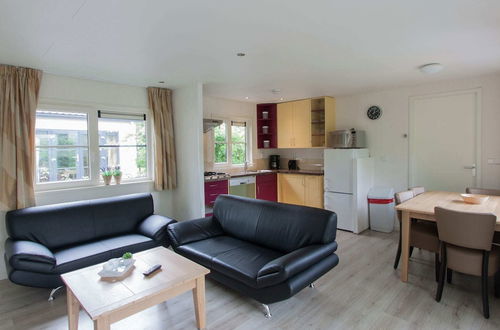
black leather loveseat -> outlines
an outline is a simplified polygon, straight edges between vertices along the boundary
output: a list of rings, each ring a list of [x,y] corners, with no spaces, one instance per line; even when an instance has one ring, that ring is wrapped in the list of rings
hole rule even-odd
[[[225,195],[220,195],[215,203],[213,216],[200,219],[175,223],[168,226],[168,233],[173,247],[176,252],[212,270],[208,276],[229,287],[264,304],[268,314],[268,304],[287,299],[315,281],[338,264],[339,260],[335,252],[338,246],[335,241],[337,223],[336,214],[326,210]]]
[[[59,275],[74,270],[96,264],[121,255],[126,252],[136,252],[162,245],[168,247],[169,243],[165,227],[174,220],[153,214],[153,200],[151,194],[134,194],[117,197],[42,206],[32,207],[8,212],[6,216],[6,224],[9,237],[5,243],[5,259],[9,279],[15,283],[34,287],[55,288],[63,285]]]

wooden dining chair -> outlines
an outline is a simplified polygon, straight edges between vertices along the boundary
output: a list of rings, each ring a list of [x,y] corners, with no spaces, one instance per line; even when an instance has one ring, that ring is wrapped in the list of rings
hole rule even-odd
[[[420,195],[421,194],[425,192],[425,188],[421,186],[416,186],[418,187],[413,187],[408,190],[414,191],[413,192],[414,196]]]
[[[467,187],[466,189],[466,193],[471,194],[477,194],[493,196],[500,196],[500,190],[494,189],[479,188]]]
[[[482,289],[483,312],[484,318],[489,318],[488,285],[488,278],[495,275],[495,297],[500,296],[499,274],[500,266],[500,247],[492,245],[493,235],[495,230],[496,218],[495,214],[474,213],[462,212],[436,207],[435,212],[439,238],[441,242],[441,261],[439,277],[439,282],[436,294],[436,301],[441,301],[444,285],[444,277],[447,269],[462,273],[481,277]]]
[[[410,257],[412,254],[414,246],[415,247],[435,253],[435,273],[436,281],[438,280],[439,270],[439,242],[436,225],[434,223],[426,221],[418,221],[418,219],[412,219],[410,234]],[[410,190],[406,191],[395,193],[395,198],[396,206],[414,197],[413,191]],[[400,227],[399,242],[396,256],[394,264],[394,269],[397,269],[401,255],[401,227],[402,215],[401,211],[397,211],[397,216],[399,221]]]

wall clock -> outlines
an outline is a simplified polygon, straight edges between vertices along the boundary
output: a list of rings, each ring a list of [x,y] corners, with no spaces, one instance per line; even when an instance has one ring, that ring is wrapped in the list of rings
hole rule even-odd
[[[378,119],[380,118],[382,114],[382,109],[381,111],[380,107],[373,105],[375,106],[370,106],[368,110],[367,111],[367,115],[369,119],[374,120]]]

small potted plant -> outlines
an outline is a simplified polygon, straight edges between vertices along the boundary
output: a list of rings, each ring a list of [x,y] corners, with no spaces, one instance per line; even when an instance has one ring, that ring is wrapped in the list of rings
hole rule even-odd
[[[101,173],[103,180],[105,184],[106,185],[110,185],[113,175],[113,173],[109,167],[105,168],[101,168]]]
[[[116,166],[113,171],[113,175],[116,184],[120,184],[121,182],[122,175],[122,171],[121,171],[119,166]]]

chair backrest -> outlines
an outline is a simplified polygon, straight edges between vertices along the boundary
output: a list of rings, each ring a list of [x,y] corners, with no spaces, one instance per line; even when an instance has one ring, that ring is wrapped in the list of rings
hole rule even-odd
[[[425,188],[421,186],[416,186],[418,187],[413,187],[409,189],[412,191],[413,191],[414,195],[415,196],[419,195],[425,192]]]
[[[471,187],[467,187],[466,189],[466,193],[471,194],[477,194],[495,196],[500,196],[500,190],[494,189],[476,188]]]
[[[458,246],[473,249],[491,251],[496,222],[496,217],[494,214],[462,212],[453,210],[446,209],[441,207],[435,207],[435,213],[439,239],[444,242]]]
[[[408,191],[404,191],[396,193],[395,194],[394,196],[396,205],[398,205],[404,202],[413,198],[414,196],[414,194],[412,190],[406,190]],[[397,216],[399,221],[401,221],[402,212],[401,211],[397,211]]]

